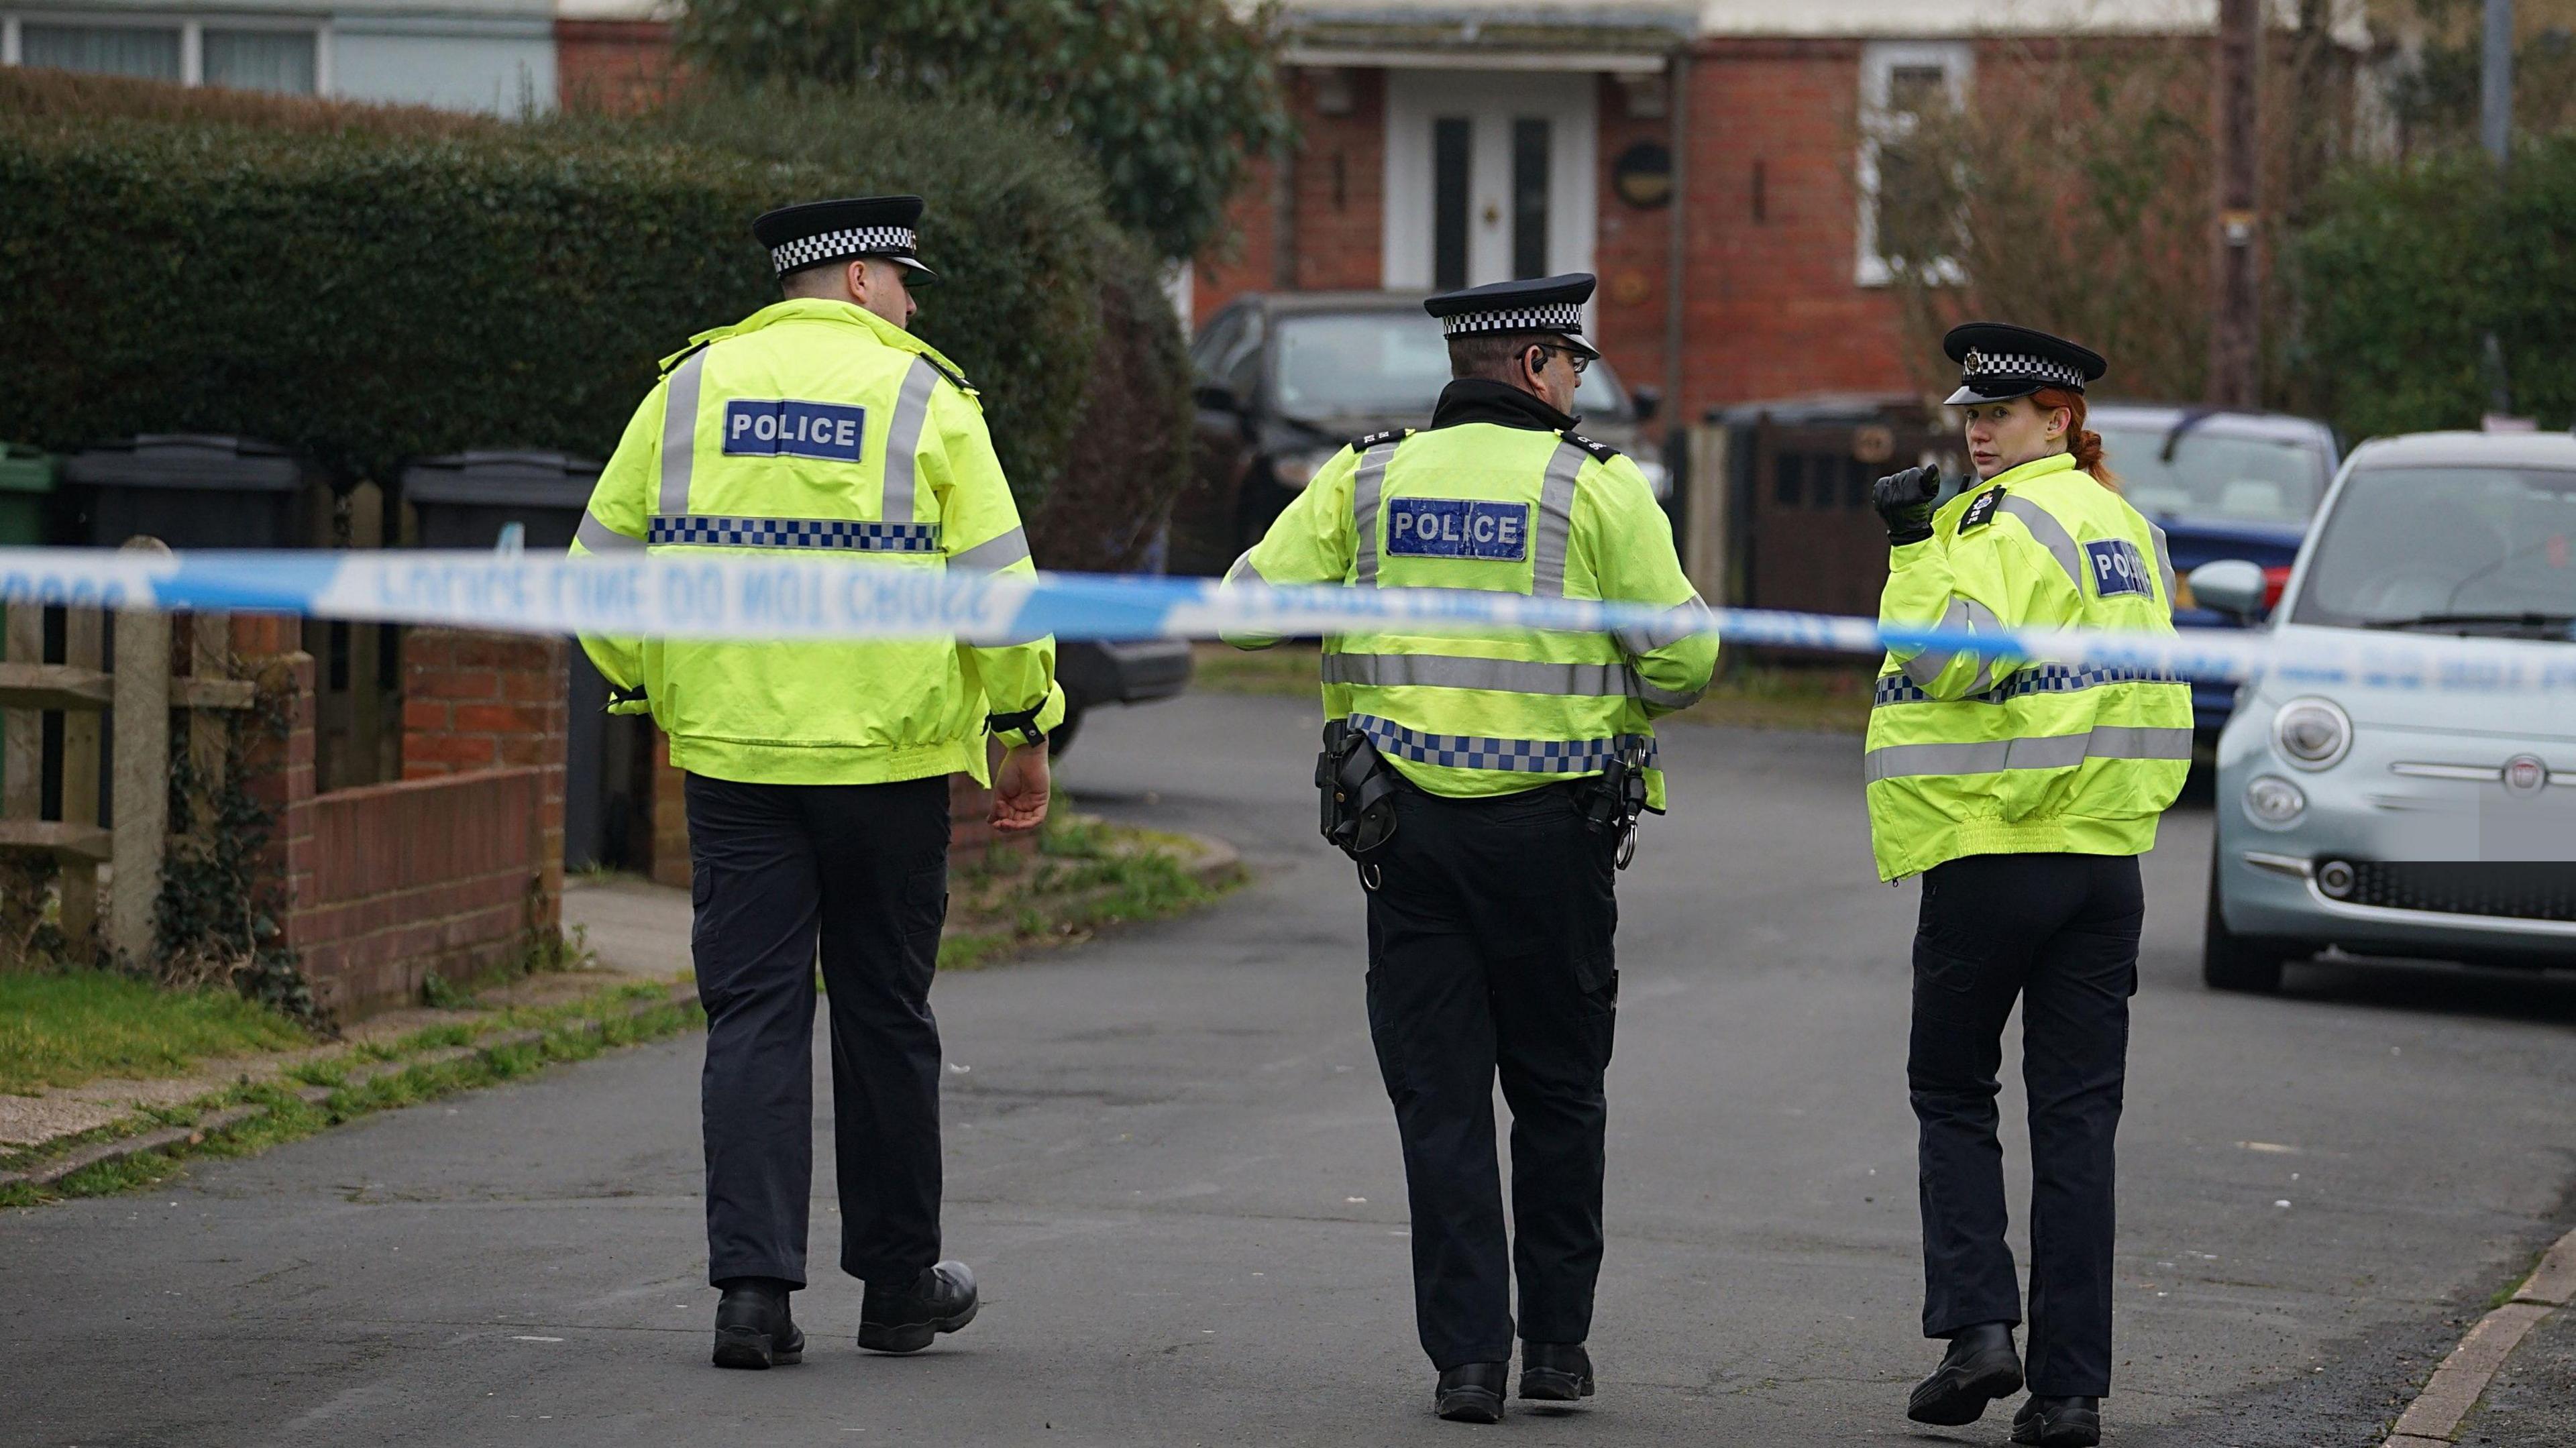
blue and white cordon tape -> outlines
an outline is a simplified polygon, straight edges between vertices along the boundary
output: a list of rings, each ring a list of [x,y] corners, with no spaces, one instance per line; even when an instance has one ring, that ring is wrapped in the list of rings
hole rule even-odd
[[[2075,631],[1992,633],[1882,626],[1872,619],[1764,610],[1678,610],[1481,591],[1382,588],[1219,586],[1211,579],[1065,574],[1005,576],[750,555],[586,557],[434,551],[147,552],[126,550],[0,548],[0,601],[189,610],[251,610],[516,632],[757,640],[950,637],[989,645],[1044,635],[1084,639],[1211,638],[1223,634],[1302,636],[1368,631],[1451,637],[1508,630],[1635,631],[1657,637],[1713,629],[1725,642],[1865,654],[1891,647],[1953,650],[2229,681],[2270,670],[2295,683],[2356,682],[2449,691],[2576,690],[2576,649],[2537,649],[2504,640],[2339,632],[2330,644],[2309,635],[2293,650],[2264,630],[2190,630],[2177,635]]]

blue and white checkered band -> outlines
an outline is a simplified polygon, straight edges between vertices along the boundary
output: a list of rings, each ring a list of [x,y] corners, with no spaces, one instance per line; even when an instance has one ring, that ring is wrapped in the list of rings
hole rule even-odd
[[[1579,333],[1581,326],[1581,307],[1573,302],[1458,313],[1441,318],[1445,335],[1484,333],[1547,332]]]
[[[1611,760],[1634,753],[1645,768],[1659,767],[1658,745],[1652,734],[1578,740],[1533,740],[1452,735],[1420,731],[1378,716],[1353,713],[1348,720],[1382,750],[1418,762],[1443,767],[1546,774],[1584,774],[1601,772]]]
[[[656,515],[647,520],[647,546],[695,546],[904,553],[937,553],[940,548],[940,526],[935,523],[907,523],[690,515]]]
[[[914,229],[897,226],[872,226],[828,232],[787,242],[772,248],[773,265],[779,277],[815,265],[870,255],[912,255],[918,247]]]
[[[2071,364],[2028,354],[1998,354],[1972,350],[1963,359],[1962,385],[1974,387],[1981,379],[2000,378],[2019,380],[2035,378],[2044,383],[2081,388],[2084,380],[2080,369]]]

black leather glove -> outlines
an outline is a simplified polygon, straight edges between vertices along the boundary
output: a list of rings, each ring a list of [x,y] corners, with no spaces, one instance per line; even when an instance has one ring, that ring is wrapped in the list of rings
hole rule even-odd
[[[1918,466],[1878,479],[1873,488],[1873,506],[1884,521],[1891,546],[1901,546],[1930,539],[1933,535],[1932,520],[1942,480],[1937,465]]]

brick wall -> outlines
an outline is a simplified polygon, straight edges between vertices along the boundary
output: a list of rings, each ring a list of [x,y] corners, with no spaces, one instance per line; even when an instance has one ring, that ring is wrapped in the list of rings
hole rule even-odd
[[[318,796],[310,803],[312,872],[287,931],[324,1006],[346,1013],[416,1000],[429,973],[460,982],[510,964],[528,948],[530,931],[552,924],[559,908],[560,855],[547,856],[542,802],[549,780],[560,790],[560,764],[552,768],[520,767],[359,787]]]
[[[1597,274],[1595,342],[1630,385],[1666,386],[1666,328],[1672,213],[1669,206],[1643,209],[1624,200],[1615,191],[1614,174],[1619,156],[1641,141],[1669,146],[1672,125],[1668,118],[1630,115],[1630,88],[1611,76],[1598,80],[1597,224],[1594,269]]]
[[[1689,341],[1684,418],[1710,405],[1823,391],[1903,390],[1907,385],[1897,299],[1888,289],[1857,285],[1858,199],[1855,176],[1861,47],[1857,40],[1705,43],[1696,50],[1692,69],[1688,276],[1685,334]]]
[[[244,788],[276,816],[264,871],[283,899],[283,943],[298,952],[321,1007],[345,1018],[416,999],[429,972],[463,979],[520,958],[532,930],[552,930],[560,919],[566,648],[563,642],[418,629],[406,631],[403,648],[405,781],[316,794],[314,770],[315,670],[293,620],[237,615],[232,646],[265,689],[285,694],[286,729],[254,740],[245,760]]]
[[[1297,67],[1288,71],[1290,105],[1300,132],[1300,144],[1290,160],[1289,204],[1293,210],[1287,271],[1296,290],[1375,289],[1382,284],[1386,72],[1370,69],[1323,71]],[[1217,253],[1194,267],[1193,316],[1202,323],[1236,294],[1277,290],[1282,277],[1278,204],[1282,190],[1275,167],[1266,157],[1256,165],[1229,212],[1230,237]],[[1320,102],[1328,89],[1349,106],[1345,114],[1326,115]]]
[[[663,21],[555,20],[557,85],[560,104],[566,109],[625,113],[639,110],[666,94],[681,74],[673,59],[669,25]]]

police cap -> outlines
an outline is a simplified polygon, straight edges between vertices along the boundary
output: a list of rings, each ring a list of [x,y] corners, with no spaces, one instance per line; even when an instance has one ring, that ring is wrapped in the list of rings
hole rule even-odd
[[[1543,278],[1503,282],[1433,295],[1423,303],[1427,312],[1442,322],[1445,336],[1487,333],[1553,333],[1561,337],[1567,347],[1589,358],[1600,354],[1581,334],[1583,304],[1591,298],[1597,281],[1591,273],[1572,273]]]
[[[2076,343],[2034,329],[2001,323],[1971,322],[1952,328],[1943,339],[1946,356],[1962,365],[1961,386],[1945,400],[1947,405],[1968,405],[2027,396],[2043,387],[2057,387],[2080,393],[2108,369],[2102,356]]]
[[[752,223],[755,239],[769,250],[777,277],[809,268],[869,256],[884,257],[909,270],[912,285],[935,281],[937,275],[917,259],[916,224],[926,205],[921,197],[907,195],[815,201],[767,211]]]

